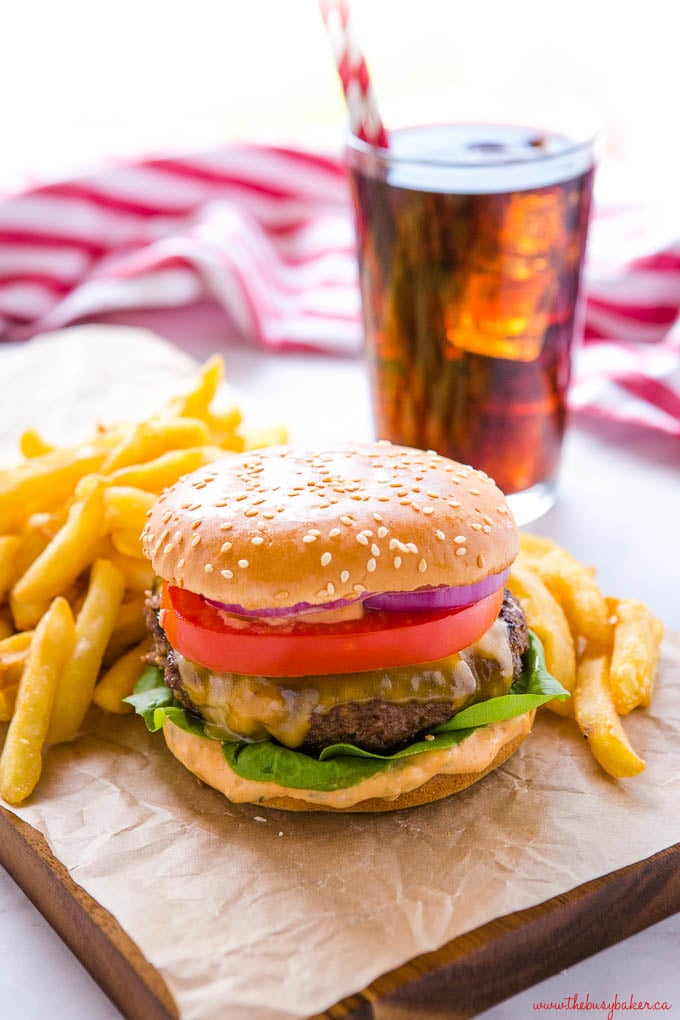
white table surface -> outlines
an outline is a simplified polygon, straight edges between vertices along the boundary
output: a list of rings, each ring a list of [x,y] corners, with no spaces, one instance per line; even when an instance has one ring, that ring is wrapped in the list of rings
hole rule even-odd
[[[626,427],[572,428],[565,448],[559,503],[531,529],[558,539],[583,561],[596,565],[603,590],[645,600],[670,628],[680,629],[680,442]],[[201,358],[219,348],[225,353],[230,381],[255,400],[272,420],[286,421],[295,439],[371,438],[372,434],[366,379],[360,361],[296,354],[274,355],[230,342],[221,319],[208,312],[202,316],[199,341],[195,321],[181,314],[135,316],[135,323],[151,325]],[[7,874],[0,868],[0,1020],[113,1020],[121,1015]],[[562,1003],[565,1016],[576,1015],[578,1003],[631,999],[671,1004],[663,1012],[641,1009],[625,1014],[631,1017],[680,1017],[680,913],[596,955],[482,1014],[486,1020],[502,1020],[545,1015],[533,1005],[540,1002]],[[606,1017],[606,1011],[589,1011],[590,1016]]]

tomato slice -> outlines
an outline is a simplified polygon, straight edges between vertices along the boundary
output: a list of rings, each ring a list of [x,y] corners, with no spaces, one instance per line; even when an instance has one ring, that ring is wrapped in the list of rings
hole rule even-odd
[[[502,589],[472,605],[451,611],[407,613],[367,611],[361,619],[325,624],[305,624],[300,617],[275,627],[261,621],[239,619],[231,624],[228,615],[204,601],[200,595],[164,583],[161,602],[162,612],[161,623],[172,646],[185,657],[214,671],[277,677],[289,677],[355,672],[423,663],[445,657],[474,643],[488,630],[498,615],[503,599]]]

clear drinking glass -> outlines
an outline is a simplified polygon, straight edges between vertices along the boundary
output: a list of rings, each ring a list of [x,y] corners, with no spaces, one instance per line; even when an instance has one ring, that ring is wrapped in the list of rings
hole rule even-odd
[[[534,519],[554,503],[558,467],[566,420],[566,401],[574,340],[578,330],[578,300],[594,172],[594,133],[584,128],[579,133],[526,120],[447,121],[429,116],[397,125],[387,120],[390,149],[374,147],[350,135],[347,158],[355,210],[364,323],[377,437],[430,449],[485,470],[506,493],[519,524]]]

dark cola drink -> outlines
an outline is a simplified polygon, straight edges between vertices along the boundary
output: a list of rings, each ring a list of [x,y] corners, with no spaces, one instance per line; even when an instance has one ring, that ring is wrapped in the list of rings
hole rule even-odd
[[[377,435],[399,443],[431,449],[486,470],[506,493],[552,493],[565,426],[566,401],[593,177],[592,147],[519,127],[470,125],[409,128],[391,134],[389,153],[357,143],[349,147],[348,160],[356,216],[363,310]]]

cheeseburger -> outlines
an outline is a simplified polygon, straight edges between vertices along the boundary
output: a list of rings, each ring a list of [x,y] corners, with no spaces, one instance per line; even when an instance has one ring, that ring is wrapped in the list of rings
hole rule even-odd
[[[161,495],[142,534],[143,545],[159,580],[148,600],[148,620],[154,643],[150,666],[130,700],[152,730],[162,729],[168,748],[192,773],[233,800],[292,810],[379,811],[418,805],[458,792],[504,762],[529,733],[536,707],[566,693],[542,666],[540,646],[528,631],[521,606],[503,586],[519,547],[517,528],[502,493],[485,473],[429,452],[379,442],[306,450],[278,447],[232,456],[185,476]]]

